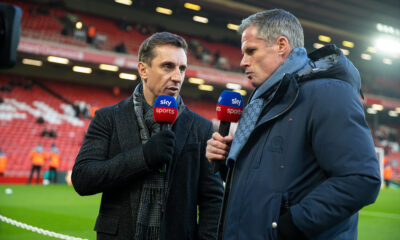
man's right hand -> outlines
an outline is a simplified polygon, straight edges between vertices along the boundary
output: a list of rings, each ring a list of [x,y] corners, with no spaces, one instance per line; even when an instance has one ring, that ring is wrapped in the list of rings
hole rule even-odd
[[[233,135],[230,135],[223,137],[217,132],[213,133],[212,138],[207,141],[206,153],[206,157],[211,164],[212,161],[221,160],[225,160],[228,155],[230,148],[231,143],[233,139]]]
[[[167,131],[162,131],[152,136],[143,146],[143,152],[145,160],[151,169],[156,169],[165,163],[169,164],[172,160],[174,151],[175,143],[175,133],[170,130],[165,130]]]

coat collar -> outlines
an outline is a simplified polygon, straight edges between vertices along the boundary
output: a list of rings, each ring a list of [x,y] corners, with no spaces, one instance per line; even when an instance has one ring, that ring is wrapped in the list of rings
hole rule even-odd
[[[266,105],[261,114],[261,117],[255,127],[255,128],[264,123],[274,119],[278,117],[283,114],[291,108],[296,101],[299,91],[299,87],[297,81],[297,74],[286,74],[282,79],[274,93],[272,98],[268,104]]]
[[[264,81],[264,83],[255,90],[253,95],[251,99],[256,99],[264,96],[266,92],[267,92],[277,84],[281,81],[282,77],[287,74],[291,74],[296,72],[304,67],[307,63],[309,61],[306,50],[303,48],[294,48],[289,56],[274,72],[268,79]]]

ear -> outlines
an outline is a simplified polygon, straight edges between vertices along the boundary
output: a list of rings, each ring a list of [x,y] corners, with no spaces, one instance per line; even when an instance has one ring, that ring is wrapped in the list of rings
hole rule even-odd
[[[143,81],[146,81],[148,76],[147,75],[147,67],[148,67],[146,63],[142,62],[139,62],[138,65],[138,72],[140,76]]]
[[[277,38],[276,43],[277,51],[279,55],[281,55],[285,56],[289,54],[291,54],[290,53],[292,49],[291,45],[289,43],[288,39],[286,37],[282,36],[281,36]]]

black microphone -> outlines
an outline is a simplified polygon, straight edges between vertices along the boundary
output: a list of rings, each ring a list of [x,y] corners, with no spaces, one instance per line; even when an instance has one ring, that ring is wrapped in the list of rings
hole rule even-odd
[[[160,125],[160,129],[161,131],[168,130],[171,128],[171,124],[163,122],[161,122]]]
[[[218,131],[220,135],[224,137],[229,134],[230,126],[231,122],[235,122],[239,121],[241,114],[243,110],[243,99],[239,92],[229,91],[225,90],[221,95],[218,101],[217,108],[216,107],[217,114],[217,118],[221,121]],[[218,174],[221,168],[222,161],[218,160],[219,161],[213,161],[213,170],[214,174]]]
[[[161,122],[160,125],[160,129],[161,131],[168,130],[170,129],[171,125],[171,124],[165,122]],[[167,170],[167,164],[165,164],[167,163],[163,164],[162,168],[158,170],[160,171],[158,172],[166,172]]]
[[[158,96],[154,104],[153,109],[153,114],[155,122],[160,123],[160,127],[161,131],[168,130],[174,122],[176,119],[178,112],[178,108],[177,103],[174,97],[166,95],[161,95],[159,96]],[[163,168],[158,171],[162,172],[166,172],[167,168],[167,164],[163,164]]]

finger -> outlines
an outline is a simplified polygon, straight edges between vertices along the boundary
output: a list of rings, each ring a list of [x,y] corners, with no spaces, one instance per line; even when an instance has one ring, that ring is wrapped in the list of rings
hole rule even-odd
[[[223,141],[228,144],[230,144],[231,143],[233,139],[233,135],[230,135],[223,137]]]
[[[217,148],[211,145],[210,145],[208,146],[207,147],[206,152],[213,153],[211,154],[216,154],[220,155],[225,156],[227,155],[227,151],[225,149]]]
[[[225,156],[217,154],[215,154],[207,152],[206,155],[206,157],[211,164],[214,161],[218,161],[225,160]]]
[[[212,136],[212,140],[213,139],[217,141],[222,141],[220,142],[224,141],[224,139],[221,135],[220,133],[216,132],[214,132]]]
[[[220,149],[227,151],[229,150],[230,146],[227,144],[226,143],[214,140],[210,140],[207,142],[207,146],[211,146],[215,148]]]
[[[225,150],[223,149],[217,148],[210,144],[209,143],[206,147],[206,153],[214,154],[223,155],[225,154]]]

